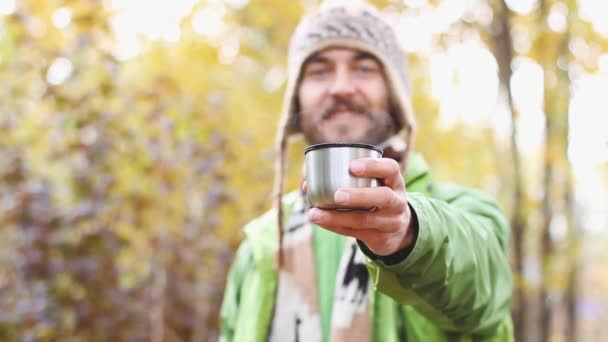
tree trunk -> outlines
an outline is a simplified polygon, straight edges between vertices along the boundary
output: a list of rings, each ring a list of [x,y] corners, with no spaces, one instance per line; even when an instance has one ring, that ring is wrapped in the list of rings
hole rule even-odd
[[[552,308],[549,290],[551,271],[551,260],[553,253],[553,244],[550,233],[550,227],[553,214],[551,206],[552,182],[551,180],[554,168],[551,156],[553,128],[552,119],[547,112],[545,128],[545,155],[543,173],[543,183],[544,193],[542,203],[542,208],[541,247],[542,277],[542,287],[540,293],[541,315],[540,314],[541,341],[545,342],[549,340],[551,329]]]
[[[167,276],[164,263],[156,259],[153,263],[153,271],[154,277],[153,292],[154,304],[150,312],[150,340],[153,342],[161,342],[165,341],[165,312],[166,298]]]
[[[580,261],[581,230],[579,228],[575,199],[575,192],[572,171],[568,157],[569,135],[569,105],[570,97],[569,88],[566,88],[567,96],[565,116],[562,125],[563,129],[561,133],[560,139],[563,143],[561,150],[565,164],[567,175],[564,187],[564,203],[568,226],[568,246],[566,255],[570,261],[570,265],[565,294],[565,312],[566,316],[565,329],[565,333],[566,341],[571,342],[577,341],[577,323],[578,319],[577,314],[576,305],[578,297],[578,285]],[[566,2],[568,8],[567,29],[561,44],[561,56],[568,56],[569,44],[572,34],[573,21],[578,17],[575,12],[577,8],[577,2],[570,0]],[[569,77],[567,72],[562,70],[560,73],[564,82],[569,83]]]
[[[512,125],[510,139],[510,149],[513,168],[513,207],[511,215],[511,221],[513,237],[514,265],[516,283],[513,316],[515,328],[515,336],[517,341],[526,341],[526,324],[527,320],[526,307],[526,296],[521,279],[523,279],[523,267],[524,253],[523,246],[525,226],[523,211],[524,202],[523,189],[523,180],[521,168],[521,159],[517,139],[517,112],[514,105],[511,89],[511,82],[512,70],[511,65],[513,54],[510,18],[509,10],[504,1],[500,0],[496,4],[492,35],[494,52],[498,63],[500,84],[506,94],[511,116]]]
[[[566,320],[565,329],[566,341],[571,342],[577,341],[577,322],[578,320],[576,308],[576,304],[578,297],[578,285],[580,261],[579,259],[580,243],[580,236],[581,232],[577,229],[578,225],[577,223],[572,181],[570,177],[568,179],[566,193],[566,206],[568,221],[570,228],[568,243],[570,247],[568,251],[571,261],[567,282],[567,286],[565,295],[566,315]]]
[[[536,46],[539,51],[539,62],[544,71],[544,93],[543,110],[545,114],[545,124],[543,174],[543,197],[541,206],[542,214],[540,253],[542,272],[542,285],[539,295],[540,311],[540,341],[549,341],[552,331],[552,321],[554,309],[551,301],[550,290],[552,272],[554,244],[552,240],[550,229],[554,213],[554,195],[556,187],[553,177],[556,173],[556,165],[559,161],[557,157],[561,157],[561,153],[556,153],[557,143],[556,136],[557,116],[560,109],[559,102],[559,82],[553,80],[559,76],[555,65],[561,51],[561,46],[555,46],[555,36],[547,27],[546,20],[549,10],[549,3],[545,0],[540,0],[539,13],[537,20],[537,26],[540,36]]]

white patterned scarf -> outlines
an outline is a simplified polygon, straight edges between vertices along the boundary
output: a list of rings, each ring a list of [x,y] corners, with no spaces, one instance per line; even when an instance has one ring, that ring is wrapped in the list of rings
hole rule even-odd
[[[319,229],[310,224],[307,217],[308,207],[303,195],[298,197],[285,227],[282,246],[283,250],[283,265],[279,272],[276,302],[269,340],[274,342],[297,341],[315,342],[322,341],[322,331],[319,310],[313,240],[313,229]],[[358,247],[355,239],[349,238],[346,243],[335,279],[336,283],[330,329],[330,342],[364,342],[372,340],[371,320],[369,307],[370,289],[369,274],[365,264],[365,257]]]

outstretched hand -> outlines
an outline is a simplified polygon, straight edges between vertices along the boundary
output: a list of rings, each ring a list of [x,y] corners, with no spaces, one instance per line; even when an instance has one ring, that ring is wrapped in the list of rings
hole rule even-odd
[[[388,158],[365,158],[352,161],[349,169],[354,176],[381,179],[383,186],[364,188],[346,188],[337,190],[334,195],[334,200],[337,204],[352,206],[377,207],[375,211],[349,211],[327,210],[316,208],[309,209],[309,218],[311,222],[321,227],[339,234],[352,237],[362,241],[374,253],[381,256],[389,255],[409,247],[414,243],[415,235],[412,226],[412,214],[407,202],[405,183],[399,165],[395,160]],[[302,186],[306,192],[306,181]]]

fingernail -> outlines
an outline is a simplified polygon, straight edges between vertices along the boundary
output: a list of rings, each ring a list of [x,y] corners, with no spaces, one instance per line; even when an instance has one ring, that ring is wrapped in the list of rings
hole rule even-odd
[[[314,208],[309,211],[309,220],[312,221],[318,221],[321,217],[322,216],[321,212],[317,209]]]
[[[351,162],[350,167],[351,172],[356,173],[360,173],[364,171],[365,167],[364,163],[362,161],[358,160],[355,160]]]
[[[335,192],[334,200],[338,203],[345,203],[349,201],[350,199],[350,195],[347,191],[343,190],[339,190]]]

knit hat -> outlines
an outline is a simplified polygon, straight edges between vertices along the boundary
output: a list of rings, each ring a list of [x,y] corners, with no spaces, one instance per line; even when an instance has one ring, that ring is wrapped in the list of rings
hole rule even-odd
[[[303,65],[310,56],[329,47],[341,47],[357,49],[369,53],[378,59],[382,65],[390,88],[392,110],[391,113],[396,129],[405,133],[405,143],[404,154],[401,160],[404,169],[414,136],[415,126],[414,115],[411,104],[410,90],[405,53],[400,46],[393,28],[375,7],[362,2],[351,1],[341,5],[322,5],[318,10],[302,19],[291,38],[288,55],[288,78],[277,139],[278,155],[276,169],[275,189],[279,221],[279,239],[281,239],[283,227],[282,200],[286,150],[289,138],[301,133],[298,116],[297,92]]]
[[[399,130],[408,124],[413,125],[414,121],[411,106],[409,78],[408,80],[405,52],[401,49],[392,26],[383,18],[377,9],[364,3],[345,5],[327,5],[322,7],[316,12],[304,18],[297,27],[290,41],[288,60],[288,81],[283,104],[282,119],[281,123],[285,126],[285,133],[289,135],[300,132],[297,126],[297,89],[303,64],[311,55],[331,46],[337,46],[358,49],[369,53],[376,57],[383,65],[391,90],[392,99],[396,109],[392,115],[396,125]]]

